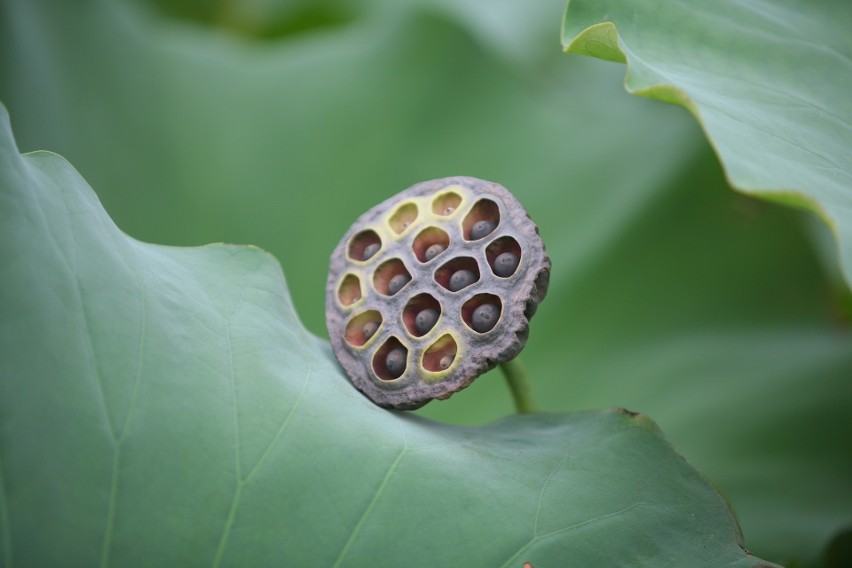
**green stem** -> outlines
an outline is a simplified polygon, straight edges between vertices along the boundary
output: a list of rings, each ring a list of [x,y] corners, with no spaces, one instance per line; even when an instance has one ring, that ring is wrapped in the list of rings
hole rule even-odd
[[[537,411],[537,406],[534,401],[531,384],[529,377],[524,366],[517,357],[499,365],[507,381],[518,413],[532,413]]]

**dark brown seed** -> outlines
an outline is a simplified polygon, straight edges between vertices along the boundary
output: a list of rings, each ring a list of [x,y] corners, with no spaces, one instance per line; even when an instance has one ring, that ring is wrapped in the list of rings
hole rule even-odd
[[[428,308],[420,311],[415,318],[415,327],[418,333],[422,335],[429,331],[436,323],[440,313],[434,309]]]
[[[368,321],[363,325],[362,330],[363,338],[365,342],[371,338],[375,333],[379,327],[379,323],[374,321]]]
[[[387,370],[393,378],[397,378],[403,374],[406,366],[406,351],[401,348],[394,348],[387,354],[385,362]]]
[[[432,245],[427,248],[424,254],[425,260],[427,261],[431,260],[445,250],[444,245],[437,243]]]
[[[406,285],[410,280],[410,276],[406,274],[398,274],[391,278],[388,284],[388,291],[390,295],[394,295]]]
[[[373,243],[366,246],[364,250],[362,256],[362,260],[366,261],[372,257],[378,252],[381,247],[380,243]]]
[[[449,282],[449,289],[454,292],[462,289],[474,283],[477,279],[475,273],[469,270],[464,269],[454,272],[451,276]]]
[[[472,326],[474,330],[480,333],[484,333],[491,330],[496,324],[500,314],[500,310],[498,306],[494,304],[482,304],[474,310],[472,317]]]
[[[518,256],[510,252],[505,252],[496,257],[494,264],[494,271],[497,276],[502,277],[509,277],[515,272],[519,264],[519,260]]]
[[[494,222],[487,220],[481,220],[474,224],[472,228],[471,227],[470,238],[472,240],[478,240],[488,235],[496,228]]]

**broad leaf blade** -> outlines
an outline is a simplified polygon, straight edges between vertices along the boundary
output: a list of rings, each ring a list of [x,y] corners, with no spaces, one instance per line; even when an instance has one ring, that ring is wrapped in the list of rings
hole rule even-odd
[[[852,41],[848,32],[852,24],[852,4],[827,0],[806,4],[790,1],[735,2],[730,0],[708,3],[697,0],[678,2],[615,0],[599,1],[572,0],[565,17],[563,40],[566,50],[628,63],[625,87],[631,92],[688,107],[699,121],[719,155],[731,184],[740,190],[783,203],[805,207],[820,215],[835,232],[847,285],[852,284],[852,166],[849,159],[852,135]]]
[[[0,384],[1,551],[6,565],[266,566],[279,565],[489,565],[552,564],[631,566],[757,566],[761,562],[742,551],[738,529],[724,502],[699,474],[674,453],[648,418],[617,411],[559,415],[516,416],[483,428],[446,427],[418,417],[378,409],[348,385],[323,345],[296,320],[279,267],[270,256],[253,248],[219,245],[184,250],[145,244],[125,236],[112,224],[91,190],[67,162],[49,153],[18,156],[4,113],[0,160],[0,236],[3,380]]]

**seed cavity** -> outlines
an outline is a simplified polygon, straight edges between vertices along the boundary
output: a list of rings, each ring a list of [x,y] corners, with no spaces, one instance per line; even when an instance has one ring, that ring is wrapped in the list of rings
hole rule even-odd
[[[424,254],[425,260],[427,262],[431,260],[445,250],[446,250],[446,246],[439,244],[433,244],[427,248]]]
[[[439,313],[436,309],[427,308],[420,311],[415,317],[415,327],[419,335],[422,335],[428,332],[437,322],[439,317]]]
[[[360,279],[354,274],[348,272],[341,282],[338,288],[338,299],[341,305],[345,307],[351,306],[356,302],[361,299],[362,295]]]
[[[462,225],[464,238],[469,241],[473,241],[481,239],[492,233],[498,226],[500,222],[500,210],[497,204],[493,201],[489,199],[479,199],[474,205],[465,217]]]
[[[506,278],[511,277],[517,270],[521,260],[522,252],[521,248],[517,241],[511,236],[505,236],[497,239],[491,243],[486,248],[486,255],[487,261],[494,274],[499,277]]]
[[[470,257],[457,257],[447,262],[435,271],[435,280],[446,289],[452,292],[455,292],[465,288],[478,281],[480,277],[480,273],[477,261]]]
[[[428,333],[435,325],[440,317],[442,310],[440,303],[431,295],[424,293],[413,297],[403,310],[402,316],[403,324],[410,334],[415,337],[420,337]]]
[[[454,272],[451,276],[449,282],[449,289],[454,292],[458,291],[474,283],[479,278],[472,270],[461,269]]]
[[[372,360],[372,366],[375,374],[380,380],[387,381],[397,379],[403,375],[407,367],[408,349],[395,337],[390,337],[375,353]]]
[[[428,227],[419,233],[413,242],[412,247],[416,258],[421,262],[428,262],[447,249],[450,243],[448,234],[442,229],[435,227]]]
[[[402,375],[405,369],[407,352],[402,348],[395,348],[390,351],[386,357],[385,361],[387,369],[393,378],[397,378]]]
[[[494,329],[497,325],[500,319],[502,310],[502,302],[498,296],[491,294],[484,294],[478,294],[463,304],[462,309],[462,319],[466,325],[476,332],[481,334],[486,333]]]
[[[388,221],[395,234],[401,234],[406,231],[409,227],[413,225],[418,216],[418,207],[413,203],[405,203],[396,209]]]
[[[450,216],[456,211],[461,203],[462,199],[459,194],[452,191],[447,191],[435,197],[432,202],[432,210],[434,214],[442,216]]]
[[[411,274],[406,268],[403,262],[398,258],[393,258],[381,263],[374,273],[373,278],[373,284],[376,290],[381,294],[387,296],[392,296],[399,292],[403,287],[411,281]]]
[[[382,242],[378,234],[373,229],[368,229],[358,233],[351,239],[347,250],[348,258],[355,261],[366,261],[373,257],[381,248]]]
[[[391,278],[388,284],[388,291],[390,295],[394,295],[400,290],[411,280],[410,276],[403,274],[397,274]]]
[[[481,305],[475,309],[472,315],[472,325],[475,331],[482,333],[489,331],[495,326],[500,314],[500,308],[495,304],[488,303]]]
[[[369,340],[375,333],[378,329],[380,325],[377,321],[367,321],[362,328],[362,333],[365,340]]]
[[[482,220],[475,223],[472,227],[470,233],[470,240],[478,240],[483,238],[493,232],[496,226],[492,221],[486,220]]]
[[[349,320],[345,327],[344,333],[344,337],[347,343],[352,346],[357,347],[363,346],[375,335],[382,323],[382,316],[378,311],[370,310],[359,314]]]
[[[456,359],[458,348],[456,341],[450,334],[444,334],[424,352],[423,357],[422,364],[425,369],[432,372],[439,372],[444,371],[450,368]]]

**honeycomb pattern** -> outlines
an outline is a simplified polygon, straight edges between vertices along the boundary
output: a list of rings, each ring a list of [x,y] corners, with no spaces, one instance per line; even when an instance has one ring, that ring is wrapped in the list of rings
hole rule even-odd
[[[523,348],[528,332],[528,322],[546,291],[551,266],[536,228],[516,199],[502,186],[473,178],[448,178],[418,184],[366,212],[350,229],[332,255],[327,292],[327,325],[333,350],[355,386],[380,406],[415,409],[435,398],[445,398],[470,384],[475,378],[501,362],[511,359]]]

